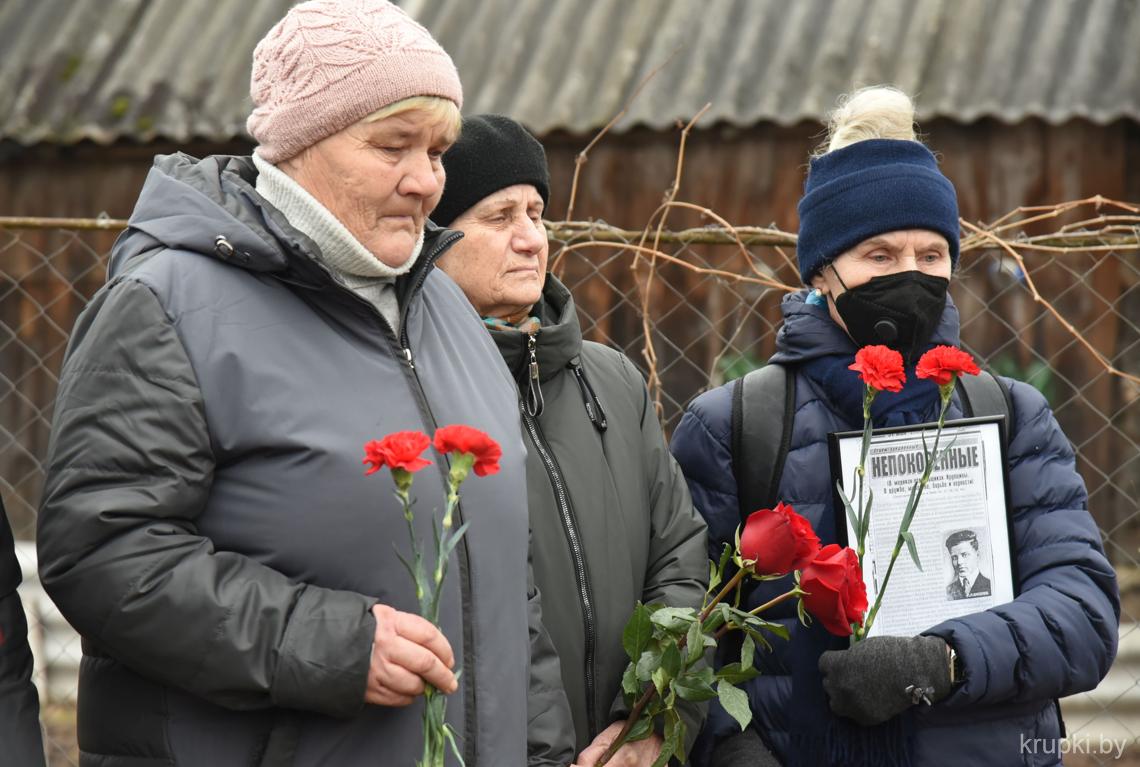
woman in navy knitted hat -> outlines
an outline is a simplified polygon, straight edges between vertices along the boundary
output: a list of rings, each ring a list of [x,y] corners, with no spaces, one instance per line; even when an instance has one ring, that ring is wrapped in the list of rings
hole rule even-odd
[[[1105,556],[1070,445],[1041,394],[1026,383],[998,379],[1008,395],[1008,464],[1018,596],[1011,602],[941,623],[915,637],[875,636],[851,647],[818,626],[799,626],[793,607],[776,616],[791,629],[791,639],[760,659],[763,674],[746,685],[755,719],[745,733],[715,702],[692,758],[696,765],[959,765],[1060,764],[1061,720],[1055,699],[1095,687],[1108,670],[1116,651],[1119,598],[1115,574]],[[946,293],[960,253],[956,193],[932,154],[914,135],[914,107],[908,96],[892,88],[875,87],[852,94],[833,115],[827,147],[812,159],[801,204],[798,256],[804,290],[786,297],[773,363],[783,366],[794,389],[791,441],[773,493],[809,519],[824,543],[837,541],[828,459],[827,433],[862,427],[862,382],[848,367],[858,347],[883,343],[901,352],[909,369],[904,391],[875,399],[871,412],[876,428],[936,421],[940,402],[937,386],[914,378],[914,361],[935,344],[959,345],[959,314]],[[691,404],[673,436],[672,449],[687,478],[695,506],[708,522],[711,549],[731,540],[749,501],[739,494],[733,464],[767,475],[773,469],[746,453],[734,456],[732,384],[705,393]],[[747,598],[753,608],[786,589],[786,583],[760,583]],[[913,685],[927,689],[929,702],[915,703],[906,690]],[[947,417],[960,419],[966,410],[956,393]],[[739,647],[720,647],[725,663],[738,657]]]

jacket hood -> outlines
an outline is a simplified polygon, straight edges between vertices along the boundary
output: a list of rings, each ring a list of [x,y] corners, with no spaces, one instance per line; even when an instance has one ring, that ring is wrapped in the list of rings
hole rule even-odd
[[[784,296],[781,306],[784,321],[778,332],[776,342],[777,350],[769,362],[791,365],[800,364],[816,358],[838,355],[854,356],[859,347],[831,318],[827,305],[814,305],[806,303],[810,290],[803,290]],[[930,346],[943,344],[956,346],[960,344],[959,336],[960,316],[952,299],[948,294],[947,302],[940,321],[930,342]]]
[[[129,263],[142,253],[162,247],[208,254],[253,271],[274,272],[286,269],[287,260],[281,249],[289,243],[283,232],[284,218],[274,211],[276,222],[269,221],[268,207],[255,192],[256,171],[249,157],[212,156],[199,160],[182,153],[156,156],[129,221],[129,227],[116,244],[109,267],[109,277],[113,278],[126,271]],[[232,252],[217,246],[219,236],[229,243]],[[294,241],[303,235],[294,232]]]
[[[539,369],[540,381],[546,381],[553,377],[573,359],[581,353],[582,339],[580,324],[572,297],[568,289],[552,274],[547,274],[541,299],[532,312],[540,318],[542,325],[536,336],[536,356]],[[510,371],[517,378],[527,363],[527,334],[508,331],[491,331],[492,336]]]
[[[109,280],[125,272],[136,258],[163,247],[212,256],[240,268],[258,272],[291,272],[291,279],[301,282],[327,282],[325,270],[312,268],[320,249],[304,234],[290,225],[284,215],[263,200],[255,190],[257,171],[250,157],[217,155],[198,159],[182,153],[156,156],[129,221],[129,227],[116,242],[108,268]],[[444,230],[429,221],[425,222],[424,254]],[[415,274],[432,265],[422,258],[411,273]]]

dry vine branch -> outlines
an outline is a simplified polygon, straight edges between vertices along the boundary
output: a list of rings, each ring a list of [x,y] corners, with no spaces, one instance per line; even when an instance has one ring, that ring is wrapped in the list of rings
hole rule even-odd
[[[652,338],[652,329],[649,322],[649,304],[652,293],[652,283],[656,268],[656,256],[652,256],[642,296],[642,324],[645,341],[643,351],[650,374],[646,384],[653,397],[655,409],[659,418],[663,415],[660,380],[657,371],[657,357]],[[684,127],[681,133],[678,152],[674,181],[667,193],[665,203],[652,215],[638,246],[643,246],[648,233],[648,228],[654,217],[660,213],[653,248],[653,252],[659,252],[661,236],[671,203],[674,201],[680,186],[684,163],[685,146],[691,129],[710,107],[712,103],[706,103]],[[636,270],[640,256],[636,256],[630,268]]]
[[[565,220],[569,222],[572,218],[581,169],[588,160],[588,153],[601,139],[626,113],[628,109],[644,87],[649,82],[682,50],[683,46],[678,46],[662,63],[652,70],[641,80],[620,110],[599,132],[576,157],[568,205]]]
[[[743,242],[736,228],[709,208],[686,202],[673,201],[664,205],[668,207],[679,207],[698,211],[702,216],[714,219],[733,237],[738,247],[746,266],[751,269],[754,273],[770,287],[789,292],[793,292],[799,288],[784,284],[775,278],[769,268],[769,274],[765,274],[755,263]]]
[[[560,253],[578,250],[586,248],[606,247],[624,251],[630,251],[678,265],[698,274],[709,275],[729,280],[768,287],[772,286],[771,281],[767,279],[752,277],[709,267],[702,267],[685,260],[658,250],[633,244],[604,241],[584,241],[563,246]]]
[[[991,232],[979,228],[967,222],[962,223],[978,235],[989,239],[1016,261],[1034,300],[1044,306],[1066,330],[1100,362],[1107,372],[1140,385],[1140,377],[1118,369],[1084,337],[1071,323],[1067,321],[1055,307],[1041,295],[1036,286],[1021,254],[1009,243]]]

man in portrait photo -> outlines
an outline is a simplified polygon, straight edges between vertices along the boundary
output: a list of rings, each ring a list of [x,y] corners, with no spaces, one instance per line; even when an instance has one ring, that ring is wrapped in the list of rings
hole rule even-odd
[[[946,588],[947,598],[954,600],[991,595],[991,581],[979,570],[979,545],[976,533],[971,528],[952,532],[947,538],[945,544],[949,554],[953,578]]]

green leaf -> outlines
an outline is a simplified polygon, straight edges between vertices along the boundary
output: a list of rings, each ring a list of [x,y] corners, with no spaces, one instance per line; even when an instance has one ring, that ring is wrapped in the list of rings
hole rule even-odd
[[[642,740],[650,736],[654,731],[652,717],[647,717],[643,715],[635,722],[626,738],[626,743]]]
[[[920,484],[917,480],[913,483],[900,527],[900,532],[909,530],[910,524],[916,510],[916,505],[915,498]]]
[[[857,543],[861,537],[860,527],[860,521],[854,508],[850,500],[844,492],[841,480],[836,479],[836,486],[839,496],[844,506],[846,512],[848,523],[853,531],[856,538]]]
[[[723,580],[725,570],[728,564],[732,559],[733,554],[735,553],[732,545],[725,543],[722,548],[722,552],[717,566],[717,570],[720,578]]]
[[[451,725],[444,724],[444,735],[453,754],[461,767],[465,767],[465,763],[463,759],[461,751],[457,744],[457,740],[455,731]]]
[[[631,696],[636,696],[641,690],[641,685],[638,678],[635,664],[630,663],[623,674],[622,681],[622,689],[625,694]]]
[[[652,681],[657,690],[658,694],[663,696],[668,688],[671,680],[667,672],[663,668],[659,667],[652,672]]]
[[[650,647],[643,652],[636,665],[636,676],[640,682],[647,682],[652,678],[652,674],[661,664],[661,651],[655,647]]]
[[[923,570],[918,554],[915,539],[913,533],[908,530],[901,533],[901,537],[903,538],[907,545],[908,550],[915,565],[921,572]]]
[[[752,715],[747,694],[727,681],[721,680],[717,686],[717,694],[722,707],[735,719],[740,726],[742,731],[748,726],[752,719]]]
[[[738,663],[727,664],[716,671],[715,675],[718,680],[723,680],[735,685],[749,680],[755,678],[760,675],[760,671],[753,667],[743,667]]]
[[[652,637],[653,629],[649,610],[639,601],[627,623],[623,632],[622,642],[627,655],[631,662],[638,661]]]
[[[690,666],[695,663],[703,656],[705,649],[705,637],[701,629],[701,623],[695,620],[690,626],[686,636],[686,643],[687,655],[685,665]]]
[[[757,644],[765,649],[766,651],[771,652],[772,648],[771,644],[761,631],[751,627],[746,626],[741,628],[748,636],[752,637]]]
[[[651,619],[654,624],[675,635],[682,635],[688,630],[688,626],[696,617],[696,611],[690,607],[663,607],[652,613]]]
[[[686,701],[697,702],[713,699],[718,696],[710,683],[697,674],[687,674],[673,680],[672,685],[678,697]]]
[[[681,673],[682,663],[682,658],[680,650],[675,642],[669,642],[666,646],[662,653],[661,660],[661,669],[664,670],[670,680],[676,677]]]
[[[674,711],[668,711],[666,715],[665,733],[664,742],[660,753],[652,767],[665,767],[673,756],[682,748],[685,730],[685,724]]]
[[[464,522],[461,526],[454,531],[447,539],[443,547],[442,557],[447,559],[461,541],[469,526],[470,522]]]
[[[714,607],[712,611],[706,618],[703,625],[703,631],[707,633],[713,633],[728,621],[730,607],[732,606],[724,602],[720,602]]]
[[[742,641],[740,665],[744,668],[748,668],[754,666],[754,660],[755,642],[750,635],[746,635]]]
[[[730,620],[736,627],[748,630],[749,635],[766,647],[769,646],[767,640],[758,637],[759,632],[766,631],[788,641],[789,635],[788,628],[781,623],[764,620],[763,618],[735,608],[730,608]]]
[[[797,599],[797,615],[800,623],[806,627],[811,625],[811,619],[805,607],[802,599]]]

